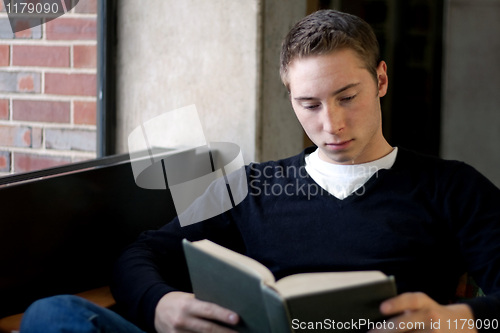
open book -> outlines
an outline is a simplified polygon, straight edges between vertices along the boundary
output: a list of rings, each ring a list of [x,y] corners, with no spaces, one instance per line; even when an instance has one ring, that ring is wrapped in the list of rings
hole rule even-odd
[[[331,331],[335,326],[335,331],[350,331],[353,327],[365,332],[368,328],[359,325],[379,320],[383,318],[379,311],[379,306],[382,301],[397,294],[394,279],[378,271],[306,273],[291,275],[276,281],[268,268],[253,259],[206,240],[191,242],[184,240],[183,245],[194,293],[198,299],[215,303],[239,313],[241,320],[237,331],[258,333],[273,332],[297,332],[309,330],[313,324],[315,331]]]

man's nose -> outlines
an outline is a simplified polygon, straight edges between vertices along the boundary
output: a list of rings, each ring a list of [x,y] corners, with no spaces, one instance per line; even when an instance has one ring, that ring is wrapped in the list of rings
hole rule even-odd
[[[330,105],[324,109],[323,124],[323,130],[331,134],[337,134],[342,131],[345,127],[345,117],[344,112],[341,107]]]

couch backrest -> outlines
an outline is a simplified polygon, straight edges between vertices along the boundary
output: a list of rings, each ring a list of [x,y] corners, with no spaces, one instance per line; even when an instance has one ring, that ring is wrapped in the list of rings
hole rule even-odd
[[[0,178],[0,317],[24,311],[29,304],[39,298],[57,294],[74,293],[107,284],[112,265],[118,254],[144,230],[158,228],[171,220],[176,214],[169,190],[147,190],[136,187],[128,155],[121,155],[31,173]]]

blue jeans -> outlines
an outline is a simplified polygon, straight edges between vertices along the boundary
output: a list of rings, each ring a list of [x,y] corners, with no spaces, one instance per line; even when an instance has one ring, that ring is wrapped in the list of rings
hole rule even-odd
[[[80,297],[69,295],[63,295],[46,298],[36,301],[26,310],[21,323],[21,332],[26,333],[33,333],[78,332],[84,333],[89,332],[98,333],[96,332],[137,333],[144,333],[143,331],[114,312],[110,310],[96,305]]]

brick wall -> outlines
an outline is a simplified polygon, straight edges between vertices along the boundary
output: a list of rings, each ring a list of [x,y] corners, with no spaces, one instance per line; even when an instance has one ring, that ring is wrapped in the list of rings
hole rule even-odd
[[[80,0],[72,9],[65,14],[40,26],[15,33],[11,31],[3,1],[0,1],[0,175],[30,171],[83,160],[95,157],[96,145],[96,54],[97,0]]]

